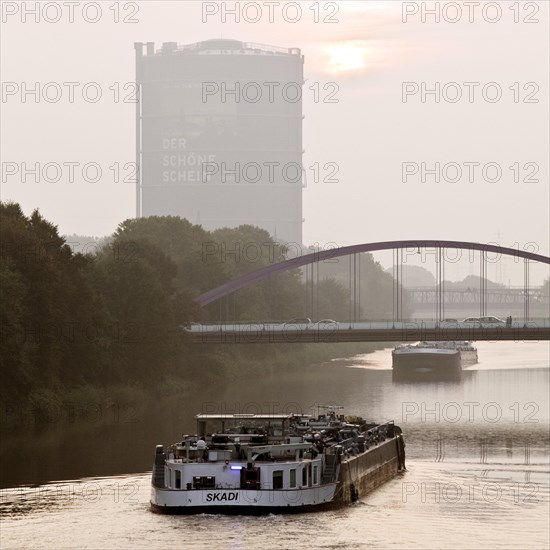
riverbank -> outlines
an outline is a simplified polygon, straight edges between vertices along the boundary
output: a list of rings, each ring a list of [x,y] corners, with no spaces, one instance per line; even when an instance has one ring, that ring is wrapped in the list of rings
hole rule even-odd
[[[84,429],[91,425],[115,423],[126,417],[134,416],[141,410],[149,407],[150,403],[177,395],[186,400],[206,386],[245,383],[251,379],[294,373],[301,368],[339,358],[369,353],[383,348],[385,344],[359,343],[334,344],[239,345],[209,346],[201,349],[198,345],[192,352],[192,364],[188,372],[181,376],[173,374],[159,378],[154,385],[130,381],[126,384],[95,386],[88,384],[72,388],[41,388],[33,390],[26,400],[1,403],[0,433],[14,432],[23,427],[46,429],[52,425],[81,423]]]

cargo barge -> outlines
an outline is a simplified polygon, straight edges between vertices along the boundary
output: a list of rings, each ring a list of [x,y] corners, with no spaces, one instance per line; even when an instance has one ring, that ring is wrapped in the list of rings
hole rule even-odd
[[[397,346],[392,352],[393,379],[421,378],[452,379],[459,379],[463,368],[470,366],[478,362],[477,350],[469,341],[457,341],[427,342],[423,341],[414,344]]]
[[[166,448],[157,444],[152,474],[151,505],[155,512],[184,514],[207,513],[240,514],[296,513],[330,509],[351,504],[405,469],[405,446],[401,429],[392,422],[379,425],[357,417],[345,417],[337,407],[325,407],[325,413],[316,416],[289,414],[225,414],[197,414],[197,435],[184,435],[182,440]]]

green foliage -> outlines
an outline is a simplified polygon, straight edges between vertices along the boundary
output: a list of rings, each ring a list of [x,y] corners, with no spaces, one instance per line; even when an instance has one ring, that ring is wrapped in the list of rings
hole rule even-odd
[[[332,319],[338,321],[349,321],[349,289],[345,288],[343,284],[332,278],[326,278],[319,281],[318,288],[314,287],[313,291],[315,296],[314,301],[317,305],[314,307],[315,317],[319,319]]]
[[[248,225],[243,225],[236,228],[223,228],[212,232],[212,240],[205,246],[204,263],[217,267],[228,280],[238,277],[259,269],[286,260],[287,251],[284,246],[274,242],[267,231]],[[222,318],[240,321],[267,320],[284,320],[303,315],[303,295],[300,270],[292,270],[273,277],[241,290],[223,300],[221,306]],[[207,309],[208,318],[212,320],[220,320],[220,303],[215,303]]]
[[[177,267],[177,277],[174,283],[176,288],[186,290],[193,296],[216,286],[228,279],[224,270],[218,265],[204,261],[208,242],[212,241],[212,236],[200,226],[192,224],[187,220],[171,216],[153,216],[148,218],[132,219],[122,222],[115,233],[114,252],[120,260],[129,262],[133,261],[143,252],[141,248],[143,241],[147,241],[159,249],[174,262]]]
[[[63,385],[65,380],[73,380],[81,376],[76,361],[77,357],[85,361],[94,354],[89,343],[77,337],[76,333],[89,322],[94,298],[87,279],[86,268],[90,263],[81,255],[74,255],[58,234],[57,228],[42,218],[36,210],[29,218],[25,217],[18,204],[0,204],[0,240],[2,247],[2,285],[2,343],[3,351],[0,366],[1,383],[0,396],[8,395],[12,398],[27,395],[31,388],[36,386],[53,387]]]

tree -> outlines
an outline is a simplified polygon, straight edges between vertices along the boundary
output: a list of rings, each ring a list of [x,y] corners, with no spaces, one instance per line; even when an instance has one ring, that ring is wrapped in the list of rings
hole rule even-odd
[[[28,392],[30,387],[54,387],[58,388],[90,374],[88,370],[95,362],[92,344],[82,337],[82,329],[95,314],[93,306],[93,295],[86,272],[91,268],[89,261],[81,255],[73,255],[70,248],[59,235],[56,227],[35,211],[27,218],[16,203],[1,203],[0,210],[2,221],[0,228],[3,266],[2,273],[3,291],[2,323],[4,352],[2,356],[2,375],[12,386],[12,392]]]
[[[119,225],[115,233],[114,253],[121,259],[131,262],[139,252],[135,242],[146,240],[157,247],[177,265],[177,275],[174,284],[176,288],[186,290],[194,296],[218,285],[227,280],[226,273],[222,266],[208,262],[208,245],[212,240],[212,236],[200,226],[191,224],[188,220],[172,216],[152,216],[147,218],[133,219],[126,220]]]
[[[107,337],[108,359],[112,367],[111,381],[148,382],[160,377],[177,362],[176,352],[178,336],[177,321],[178,314],[174,306],[189,307],[188,303],[182,303],[181,295],[174,294],[173,282],[177,274],[177,266],[164,252],[147,240],[141,239],[128,241],[126,235],[121,234],[99,254],[97,265],[100,292],[102,292],[107,311],[104,327]],[[132,253],[127,253],[129,242]]]
[[[221,313],[231,319],[246,321],[261,320],[281,320],[303,315],[303,293],[301,285],[301,275],[299,270],[291,270],[271,277],[222,299]],[[242,225],[236,228],[224,228],[213,231],[207,261],[223,270],[227,281],[267,266],[281,262],[286,259],[287,250],[285,246],[275,242],[266,230],[250,225]],[[220,302],[209,307],[210,320],[219,318]]]

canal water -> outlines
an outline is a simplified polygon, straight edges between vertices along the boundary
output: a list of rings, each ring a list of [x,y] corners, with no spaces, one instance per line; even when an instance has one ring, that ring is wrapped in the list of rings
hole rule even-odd
[[[464,371],[460,382],[398,383],[391,380],[391,350],[307,366],[292,372],[282,372],[261,364],[251,379],[211,387],[134,408],[121,403],[106,408],[88,403],[83,420],[58,418],[48,426],[3,436],[0,466],[2,487],[0,491],[0,548],[228,548],[232,549],[311,548],[392,548],[407,549],[550,548],[550,372],[548,343],[482,342],[478,344],[480,363]],[[406,440],[407,471],[352,506],[338,511],[287,516],[245,517],[207,515],[189,516],[161,516],[149,511],[150,470],[155,443],[172,443],[184,433],[194,432],[193,415],[199,412],[316,412],[316,404],[342,404],[349,413],[380,421],[392,419],[403,428]]]

